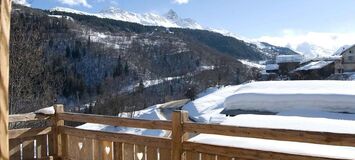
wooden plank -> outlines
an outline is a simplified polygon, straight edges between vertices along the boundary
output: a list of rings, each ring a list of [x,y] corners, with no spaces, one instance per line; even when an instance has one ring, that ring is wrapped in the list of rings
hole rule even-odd
[[[125,143],[123,145],[123,160],[134,160],[134,146],[133,144]]]
[[[47,120],[51,118],[51,116],[41,114],[29,113],[25,113],[27,114],[22,114],[10,115],[9,118],[9,123],[16,122],[23,122],[32,121],[43,120]]]
[[[99,150],[101,154],[101,159],[104,160],[113,160],[113,142],[107,141],[100,141],[100,148]]]
[[[119,142],[114,142],[114,160],[123,160],[123,144]]]
[[[9,160],[9,142],[8,125],[9,105],[9,50],[10,30],[11,4],[11,0],[0,0],[0,160]]]
[[[181,160],[182,158],[183,150],[182,145],[183,141],[188,139],[188,135],[183,132],[183,124],[188,121],[188,113],[185,111],[174,111],[172,115],[172,146],[173,150],[172,151],[172,160]]]
[[[33,137],[41,135],[51,134],[52,130],[52,128],[50,127],[42,127],[40,128],[27,128],[19,129],[9,130],[9,139],[17,139],[24,138]]]
[[[204,153],[201,154],[201,159],[204,160],[216,160],[216,155],[215,155]]]
[[[185,160],[200,160],[200,154],[198,152],[186,151],[185,154]]]
[[[21,142],[20,139],[13,139],[9,141],[10,153],[9,152],[10,156],[10,159],[13,160],[17,160],[21,159],[21,145],[20,147]]]
[[[117,142],[130,143],[139,144],[147,146],[159,147],[171,149],[171,142],[169,138],[160,137],[142,136],[132,134],[122,133],[115,133],[99,131],[86,130],[65,126],[61,126],[60,128],[59,126],[60,132],[60,133],[82,137],[84,137],[98,140],[107,141]]]
[[[80,158],[80,153],[82,149],[83,145],[82,139],[80,137],[74,136],[68,136],[68,150],[67,154],[68,153],[66,157],[70,159],[74,159],[79,160]],[[81,143],[81,149],[79,145],[79,144]]]
[[[64,120],[59,119],[59,114],[64,112],[64,106],[60,104],[55,104],[54,107],[55,111],[55,115],[53,119],[54,123],[53,128],[53,135],[55,138],[53,142],[54,150],[54,155],[52,156],[60,157],[64,157],[67,155],[63,152],[69,151],[64,147],[67,147],[68,144],[65,143],[68,142],[62,139],[64,138],[68,138],[68,137],[59,133],[59,128],[60,126],[64,126]],[[65,151],[62,150],[65,149]]]
[[[134,127],[139,128],[156,129],[171,130],[171,121],[153,120],[134,119],[128,118],[124,118],[113,116],[95,115],[76,113],[69,113],[68,112],[64,113],[58,114],[58,118],[62,120],[78,122],[93,123],[104,124],[108,125],[117,126]]]
[[[202,124],[186,122],[183,127],[185,132],[203,133],[210,134],[214,134],[230,136],[246,137],[267,139],[287,141],[291,141],[311,143],[332,145],[347,146],[355,146],[355,136],[352,134],[345,134],[322,132],[301,131],[295,130],[277,129],[257,128],[253,128],[232,126],[228,126],[212,124]]]
[[[135,153],[135,160],[145,160],[146,154],[145,148],[147,148],[143,145],[137,145],[136,143],[135,147],[135,151],[134,149]]]
[[[23,151],[22,149],[23,155],[23,159],[34,159],[34,140],[25,140],[27,141],[23,141],[22,145]]]
[[[169,149],[163,148],[159,148],[159,154],[160,160],[167,160],[171,159],[172,153],[173,152]]]
[[[232,160],[232,158],[224,156],[219,156],[218,154],[217,159],[218,160]],[[239,160],[239,159],[238,158],[238,160]]]
[[[41,136],[37,136],[36,139],[36,156],[37,160],[39,157],[39,159],[47,157],[47,135],[43,135]]]
[[[53,144],[54,146],[53,142],[55,137],[54,138],[53,134],[49,134],[48,137],[48,144],[49,156],[55,155],[54,154],[54,147]]]
[[[299,155],[295,155],[291,154],[274,152],[257,150],[248,149],[236,148],[235,147],[219,146],[215,145],[198,143],[188,142],[184,142],[183,145],[184,150],[195,152],[199,152],[212,154],[225,156],[230,157],[234,157],[237,159],[241,158],[244,159],[254,159],[273,160],[277,159],[288,160],[331,160],[330,158],[326,158],[309,156]]]
[[[147,147],[147,160],[157,160],[158,158],[158,148],[154,147]]]

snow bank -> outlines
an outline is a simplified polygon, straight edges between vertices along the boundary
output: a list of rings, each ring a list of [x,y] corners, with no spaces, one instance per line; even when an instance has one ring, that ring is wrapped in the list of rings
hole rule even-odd
[[[267,111],[276,113],[289,110],[301,109],[314,109],[322,111],[355,113],[355,81],[270,81],[266,82],[256,82],[243,85],[231,96],[225,99],[224,105],[226,110],[246,110]]]
[[[227,97],[234,94],[234,92],[238,90],[240,86],[228,86],[218,89],[216,88],[212,88],[205,90],[207,91],[199,95],[197,99],[191,102],[190,102],[183,107],[183,109],[188,111],[189,113],[190,118],[197,122],[210,123],[218,123],[225,118],[225,115],[220,113],[223,109],[224,108],[223,104],[226,98]]]
[[[170,133],[169,132],[164,130],[157,130],[138,128],[125,127],[117,126],[119,127],[113,126],[99,124],[87,123],[82,125],[77,127],[77,128],[82,129],[93,130],[97,130],[110,132],[125,133],[135,134],[137,135],[156,136],[163,137]],[[167,120],[160,112],[160,110],[158,109],[160,105],[156,105],[150,107],[143,110],[134,112],[133,116],[131,117],[138,119],[159,120]],[[124,117],[128,118],[132,116],[131,115],[127,113],[125,113],[119,116]]]
[[[236,137],[205,134],[201,134],[189,140],[189,141],[203,143],[242,148],[285,153],[303,155],[315,156],[331,158],[350,159],[355,159],[355,147],[345,147],[304,143],[283,141],[271,140],[252,138]],[[355,134],[355,121],[337,120],[322,118],[288,117],[290,116],[261,115],[239,115],[235,117],[229,117],[223,122],[220,124],[227,125],[231,125],[258,128],[286,129],[295,130],[341,133],[348,133]]]

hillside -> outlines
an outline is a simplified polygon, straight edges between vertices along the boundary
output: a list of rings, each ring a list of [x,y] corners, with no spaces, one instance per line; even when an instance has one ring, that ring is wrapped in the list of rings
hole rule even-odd
[[[121,111],[141,109],[151,105],[164,102],[170,100],[183,98],[188,90],[193,93],[198,92],[210,86],[218,85],[237,84],[256,78],[257,70],[243,64],[237,59],[245,59],[253,61],[264,60],[270,56],[240,40],[217,33],[203,30],[197,30],[178,28],[168,28],[153,26],[148,26],[87,15],[64,12],[39,10],[18,5],[14,5],[12,13],[11,44],[11,109],[11,113],[27,112],[59,102],[71,107],[96,101],[96,107],[91,112],[106,114],[114,114]]]

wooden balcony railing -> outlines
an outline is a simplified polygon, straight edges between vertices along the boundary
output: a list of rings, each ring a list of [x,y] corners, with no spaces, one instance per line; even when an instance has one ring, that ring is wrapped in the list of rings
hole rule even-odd
[[[355,136],[351,134],[344,134],[276,129],[253,128],[208,124],[201,124],[189,122],[187,112],[183,111],[177,111],[173,113],[172,121],[147,120],[123,118],[110,116],[93,115],[63,112],[63,105],[56,105],[56,114],[52,116],[31,114],[19,115],[14,115],[10,116],[10,122],[39,121],[48,121],[49,126],[34,128],[27,128],[10,130],[10,153],[11,159],[44,159],[102,160],[233,160],[273,160],[277,159],[288,160],[306,160],[331,159],[329,158],[307,156],[248,149],[237,148],[192,142],[188,141],[190,134],[204,133],[230,136],[258,138],[287,141],[302,142],[342,146],[355,146]],[[99,131],[85,130],[64,125],[64,121],[94,123],[117,126],[163,130],[171,130],[171,137],[157,137]]]

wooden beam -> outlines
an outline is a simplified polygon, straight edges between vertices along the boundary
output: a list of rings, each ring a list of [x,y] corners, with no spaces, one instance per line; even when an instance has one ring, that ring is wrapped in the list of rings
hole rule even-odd
[[[119,142],[124,143],[137,144],[154,147],[158,147],[162,148],[171,149],[171,139],[167,138],[160,137],[146,136],[137,135],[125,133],[118,133],[99,131],[90,130],[86,130],[65,126],[60,126],[59,128],[61,134],[65,134],[71,136],[85,137],[88,138],[103,141]]]
[[[9,150],[8,129],[8,125],[9,103],[8,90],[9,86],[9,50],[10,28],[10,22],[11,4],[11,0],[0,0],[0,160],[9,160]]]
[[[16,122],[22,122],[33,121],[42,120],[46,120],[52,117],[50,116],[41,114],[29,113],[25,113],[27,114],[22,114],[10,115],[9,118],[9,123]]]
[[[240,159],[263,160],[277,160],[275,159],[282,160],[334,160],[336,159],[308,156],[302,155],[298,155],[283,153],[267,151],[248,149],[239,148],[224,146],[220,146],[216,145],[199,143],[189,142],[184,142],[183,145],[183,149],[186,151],[190,151],[196,153],[196,152],[201,153],[206,153],[214,155],[222,156],[233,157],[238,160]]]
[[[9,139],[15,139],[28,138],[32,138],[41,135],[51,134],[52,130],[52,128],[50,127],[42,127],[40,128],[30,128],[14,129],[9,131]]]
[[[102,124],[116,126],[132,127],[139,128],[156,129],[171,130],[172,126],[170,125],[172,125],[171,121],[155,120],[134,119],[128,118],[122,118],[114,116],[95,115],[76,113],[71,113],[65,112],[67,113],[62,113],[58,114],[58,118],[62,120],[77,122],[92,123]]]
[[[222,135],[229,136],[246,137],[266,139],[286,141],[304,142],[309,143],[322,144],[331,145],[346,146],[350,146],[355,147],[355,136],[352,134],[333,133],[327,132],[302,131],[298,130],[276,129],[262,128],[254,128],[233,126],[210,124],[203,124],[187,122],[183,124],[184,132],[202,133]]]

